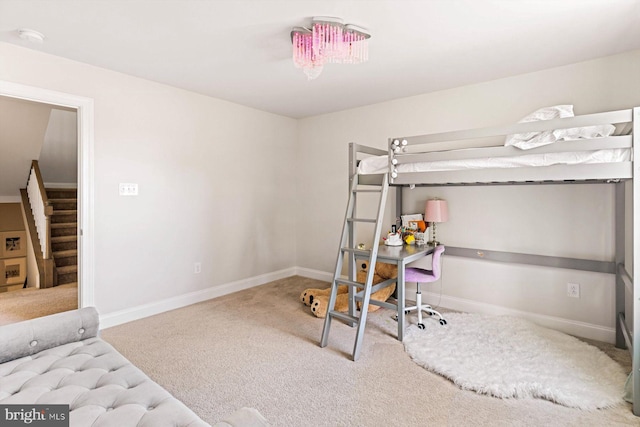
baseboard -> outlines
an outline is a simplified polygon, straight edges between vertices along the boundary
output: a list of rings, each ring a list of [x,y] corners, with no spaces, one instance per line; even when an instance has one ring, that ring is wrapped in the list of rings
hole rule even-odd
[[[165,312],[183,307],[239,291],[268,283],[272,281],[277,280],[296,275],[296,267],[290,268],[245,279],[225,284],[215,286],[205,289],[150,303],[127,309],[105,314],[100,316],[100,321],[101,329],[104,329]]]
[[[423,292],[423,300],[425,303],[432,304],[440,301],[439,306],[447,309],[471,313],[476,313],[494,315],[508,315],[529,320],[536,324],[571,335],[613,344],[615,343],[615,328],[606,327],[599,325],[552,316],[543,315],[509,308],[461,298],[448,296],[430,292]]]
[[[272,281],[296,275],[323,281],[330,283],[333,277],[332,273],[301,267],[292,267],[286,269],[249,278],[174,297],[111,313],[100,316],[101,329],[104,329],[183,307],[242,290],[268,283]],[[493,315],[509,315],[529,320],[537,324],[575,336],[610,343],[615,343],[615,329],[598,325],[557,317],[538,314],[471,300],[428,292],[424,292],[423,296],[428,304],[439,301],[439,306],[447,309],[472,313],[477,313]]]
[[[334,274],[326,272],[307,268],[300,267],[296,267],[296,274],[303,277],[319,280],[325,281],[331,283]]]

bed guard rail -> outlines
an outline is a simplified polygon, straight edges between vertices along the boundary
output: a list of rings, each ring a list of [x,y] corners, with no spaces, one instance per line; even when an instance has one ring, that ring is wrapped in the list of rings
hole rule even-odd
[[[444,160],[461,160],[482,157],[500,157],[539,153],[550,153],[568,151],[584,151],[602,149],[631,148],[633,144],[631,135],[615,136],[589,140],[565,141],[560,144],[551,144],[524,151],[514,147],[495,143],[491,146],[471,146],[475,148],[482,148],[482,153],[472,150],[461,150],[441,149],[430,147],[415,147],[419,145],[458,142],[468,140],[547,131],[610,124],[626,124],[623,128],[623,133],[627,132],[633,120],[633,109],[591,114],[559,119],[520,123],[503,126],[498,126],[446,132],[423,135],[390,138],[388,142],[388,156],[390,177],[392,184],[399,174],[397,166],[404,163],[425,162]],[[416,151],[410,153],[410,146]]]

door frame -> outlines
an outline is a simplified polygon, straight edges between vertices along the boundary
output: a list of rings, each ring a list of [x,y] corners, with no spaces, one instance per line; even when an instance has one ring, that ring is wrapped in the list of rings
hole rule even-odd
[[[93,155],[94,135],[94,99],[0,80],[0,96],[10,97],[72,108],[77,111],[78,163],[78,271],[78,308],[95,306],[94,275],[94,175],[94,159]]]

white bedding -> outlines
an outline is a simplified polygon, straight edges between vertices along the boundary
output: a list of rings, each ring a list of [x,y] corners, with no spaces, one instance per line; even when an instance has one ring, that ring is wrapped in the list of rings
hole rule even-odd
[[[544,166],[559,164],[569,165],[582,164],[623,162],[631,160],[631,149],[607,149],[591,151],[566,152],[539,154],[527,154],[518,156],[470,159],[413,163],[401,164],[396,167],[400,173],[414,172],[445,171],[492,168],[510,168]],[[360,161],[358,168],[358,174],[373,174],[388,173],[388,155],[369,157]],[[479,150],[479,156],[482,152],[482,148],[470,149],[471,150]]]

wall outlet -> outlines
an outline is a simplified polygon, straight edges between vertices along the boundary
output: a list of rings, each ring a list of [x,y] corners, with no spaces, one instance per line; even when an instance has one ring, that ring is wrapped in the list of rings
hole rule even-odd
[[[580,284],[576,283],[567,283],[567,296],[569,297],[576,298],[580,298]]]
[[[200,262],[196,262],[195,264],[194,262],[194,274],[198,274],[201,273],[201,264]]]

